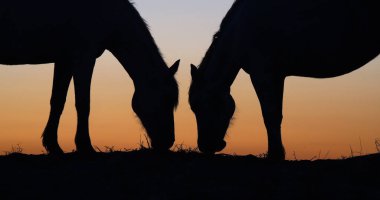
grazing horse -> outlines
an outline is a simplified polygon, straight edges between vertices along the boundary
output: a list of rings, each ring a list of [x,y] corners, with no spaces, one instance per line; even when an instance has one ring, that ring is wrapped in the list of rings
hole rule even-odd
[[[174,75],[178,69],[179,60],[169,69],[162,57],[144,21],[131,3],[127,0],[60,0],[56,1],[44,0],[19,0],[15,1],[7,0],[0,0],[0,64],[12,65],[29,64],[55,63],[50,116],[42,136],[43,144],[49,154],[63,154],[57,140],[57,131],[60,118],[63,110],[70,81],[74,79],[77,116],[77,129],[75,140],[77,151],[83,153],[91,153],[95,152],[91,144],[89,133],[90,94],[91,79],[96,60],[105,50],[109,50],[120,62],[133,80],[135,89],[132,101],[132,108],[140,119],[150,138],[152,147],[161,150],[168,150],[174,144],[174,121],[173,112],[178,103],[178,87]]]
[[[200,151],[208,153],[214,153],[222,150],[226,145],[224,138],[235,109],[235,104],[230,92],[230,87],[241,68],[250,75],[252,83],[257,93],[260,103],[268,137],[268,159],[281,160],[285,159],[285,152],[281,137],[282,107],[283,99],[284,81],[287,76],[298,76],[320,78],[325,78],[339,76],[350,72],[364,65],[376,57],[380,52],[380,1],[374,0],[290,0],[286,1],[274,0],[263,1],[257,0],[236,0],[224,19],[219,30],[214,36],[213,41],[199,67],[192,65],[192,82],[189,93],[189,102],[196,117],[198,128],[198,144]]]

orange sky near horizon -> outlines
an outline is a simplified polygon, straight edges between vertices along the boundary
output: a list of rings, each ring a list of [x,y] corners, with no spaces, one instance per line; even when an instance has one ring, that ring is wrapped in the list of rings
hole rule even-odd
[[[296,77],[286,78],[284,101],[283,141],[287,151],[287,159],[310,159],[314,157],[327,158],[337,158],[350,155],[350,145],[356,155],[376,152],[375,140],[380,138],[380,57],[351,74],[331,79],[316,79]],[[180,88],[180,104],[175,114],[176,132],[176,143],[195,147],[197,135],[195,118],[187,102],[187,94],[191,79],[189,63],[199,64],[209,45],[213,34],[218,28],[220,22],[234,0],[211,0],[207,2],[196,0],[190,2],[165,0],[158,2],[146,0],[135,0],[137,8],[149,24],[153,35],[169,66],[179,57],[182,61],[177,77]],[[24,153],[38,154],[43,152],[40,137],[48,118],[53,72],[52,64],[44,65],[8,66],[0,65],[0,155],[18,144],[24,149]],[[133,92],[133,83],[122,67],[110,53],[106,52],[97,62],[94,73],[92,88],[92,100],[90,122],[90,130],[93,145],[102,149],[106,146],[113,146],[117,149],[126,149],[138,148],[140,139],[144,139],[144,131],[134,114],[130,105]],[[247,74],[241,71],[231,89],[237,105],[235,119],[227,137],[228,146],[222,153],[251,154],[265,154],[267,144],[266,133],[257,97]],[[74,137],[76,125],[76,117],[73,92],[73,87],[71,86],[59,129],[59,141],[63,149],[68,152],[74,149]]]

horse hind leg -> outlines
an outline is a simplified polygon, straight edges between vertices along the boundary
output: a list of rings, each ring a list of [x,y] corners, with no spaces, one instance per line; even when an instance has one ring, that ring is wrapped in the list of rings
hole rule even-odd
[[[64,152],[60,147],[58,143],[58,139],[57,135],[58,127],[61,115],[63,111],[66,100],[67,93],[70,83],[72,76],[72,71],[70,67],[66,63],[62,62],[55,63],[54,71],[53,86],[50,104],[51,108],[49,118],[46,126],[42,135],[42,143],[46,150],[50,154],[63,154]]]
[[[75,141],[77,149],[77,152],[85,154],[89,154],[96,153],[92,146],[89,134],[89,125],[90,103],[90,93],[91,81],[94,67],[95,63],[95,59],[87,59],[89,60],[84,60],[78,63],[74,71],[75,98],[78,119],[76,136],[75,137]]]
[[[251,79],[259,99],[261,105],[262,113],[267,131],[268,139],[268,153],[267,158],[273,160],[285,160],[285,151],[283,147],[281,136],[282,109],[283,98],[284,77],[277,77],[269,75],[260,75],[260,73],[250,75]]]

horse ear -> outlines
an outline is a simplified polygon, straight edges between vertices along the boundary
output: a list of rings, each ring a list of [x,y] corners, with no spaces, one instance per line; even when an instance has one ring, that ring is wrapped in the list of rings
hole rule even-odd
[[[175,75],[177,72],[179,67],[180,61],[181,60],[178,60],[170,67],[170,71],[172,75]]]
[[[191,64],[191,75],[193,79],[196,77],[197,73],[197,67],[195,65]]]

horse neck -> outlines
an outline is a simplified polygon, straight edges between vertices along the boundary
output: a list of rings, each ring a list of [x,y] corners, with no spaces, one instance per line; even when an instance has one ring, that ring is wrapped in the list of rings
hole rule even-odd
[[[120,62],[128,73],[132,79],[136,87],[142,86],[143,87],[148,84],[158,84],[163,82],[170,75],[169,70],[166,65],[162,58],[157,58],[160,56],[153,53],[155,52],[150,52],[151,49],[147,48],[143,48],[143,45],[138,48],[133,49],[134,53],[124,49],[115,50],[111,51]]]
[[[126,23],[122,24],[115,38],[117,38],[110,50],[120,62],[131,77],[135,84],[136,88],[140,86],[144,87],[147,84],[157,84],[161,83],[168,78],[170,73],[165,61],[164,61],[158,48],[144,21],[136,10],[130,3],[127,11],[124,15]]]
[[[208,51],[199,68],[199,74],[201,78],[201,85],[206,88],[208,87],[224,89],[230,87],[235,79],[241,67],[239,63],[240,58],[238,50],[233,38],[228,36],[224,37],[218,37],[220,38],[214,39],[213,43]]]
[[[220,31],[214,35],[214,39],[203,60],[199,68],[199,72],[203,78],[203,87],[230,87],[235,79],[240,69],[244,54],[244,48],[240,47],[243,41],[239,32],[240,28],[237,29],[236,25],[240,23],[239,14],[244,7],[244,4],[250,1],[236,0],[235,2],[223,20],[220,27]]]

